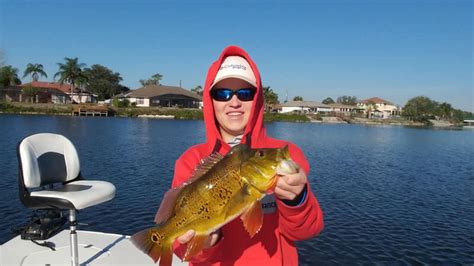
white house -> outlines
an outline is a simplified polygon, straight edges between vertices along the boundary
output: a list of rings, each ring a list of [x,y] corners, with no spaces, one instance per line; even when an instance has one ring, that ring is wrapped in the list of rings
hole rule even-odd
[[[289,101],[280,105],[280,108],[279,113],[299,112],[306,113],[331,112],[331,108],[329,105],[323,104],[319,102],[313,101]]]
[[[390,102],[383,99],[376,97],[371,98],[367,99],[361,101],[357,104],[359,108],[363,109],[365,114],[370,118],[377,117],[385,119],[389,118],[393,116],[399,116],[401,111],[399,107]]]
[[[339,114],[343,114],[348,116],[352,114],[360,111],[360,107],[351,105],[347,105],[338,103],[331,103],[333,104],[329,104],[332,113],[333,112]]]

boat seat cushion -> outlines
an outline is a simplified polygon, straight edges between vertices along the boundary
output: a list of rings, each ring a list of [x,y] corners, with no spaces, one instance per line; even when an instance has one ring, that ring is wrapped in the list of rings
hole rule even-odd
[[[115,186],[109,182],[88,180],[81,180],[68,183],[61,187],[57,188],[37,191],[31,192],[30,196],[34,199],[41,200],[41,198],[56,199],[66,200],[72,203],[76,210],[82,209],[105,202],[114,198],[115,194]]]

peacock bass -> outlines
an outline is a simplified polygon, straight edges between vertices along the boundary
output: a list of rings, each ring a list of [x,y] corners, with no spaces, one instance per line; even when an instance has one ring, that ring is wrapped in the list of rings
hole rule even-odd
[[[290,174],[298,172],[299,168],[291,159],[288,150],[288,146],[277,148],[253,149],[244,144],[239,144],[231,149],[224,157],[217,153],[210,156],[197,167],[190,181],[167,192],[162,201],[157,216],[157,226],[134,234],[131,239],[135,246],[150,256],[155,262],[160,261],[160,266],[171,265],[172,261],[172,246],[175,239],[191,229],[195,231],[195,235],[188,244],[183,260],[187,261],[202,250],[204,243],[210,234],[240,215],[246,230],[252,238],[260,230],[263,220],[263,215],[260,200],[274,189],[277,179],[277,173],[285,173]]]

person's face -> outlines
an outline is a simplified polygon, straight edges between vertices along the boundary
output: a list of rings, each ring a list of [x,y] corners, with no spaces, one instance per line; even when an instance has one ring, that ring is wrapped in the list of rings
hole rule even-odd
[[[233,95],[229,101],[217,101],[213,99],[214,113],[219,125],[221,135],[226,142],[231,140],[236,136],[243,134],[249,119],[253,101],[242,101],[237,98],[237,95]],[[228,78],[217,83],[212,90],[222,88],[237,90],[243,88],[254,88],[248,82],[234,78]]]

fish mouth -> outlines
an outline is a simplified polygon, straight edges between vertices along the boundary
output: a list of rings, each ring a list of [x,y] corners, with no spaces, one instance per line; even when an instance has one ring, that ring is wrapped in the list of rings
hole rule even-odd
[[[277,176],[279,174],[294,174],[299,172],[299,167],[294,161],[290,159],[285,159],[287,160],[282,160],[278,165],[276,169]]]

